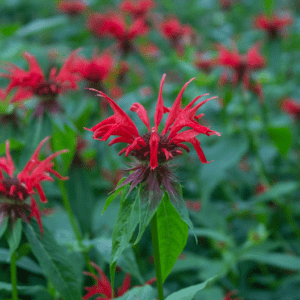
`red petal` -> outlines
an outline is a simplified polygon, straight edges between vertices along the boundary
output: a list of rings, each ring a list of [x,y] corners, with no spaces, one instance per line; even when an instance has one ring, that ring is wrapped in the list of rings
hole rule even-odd
[[[124,294],[129,290],[130,286],[131,278],[130,274],[127,273],[123,282],[122,286],[119,288],[118,289],[118,297],[122,296]]]
[[[142,121],[147,127],[150,133],[150,124],[148,115],[146,109],[139,103],[134,103],[129,110],[134,111],[138,114],[139,117]]]
[[[149,144],[150,146],[150,166],[152,170],[156,168],[158,165],[158,161],[157,156],[159,141],[160,140],[159,136],[155,130],[155,128],[152,128],[152,130]]]
[[[162,94],[163,87],[165,80],[166,74],[164,74],[161,81],[160,86],[158,98],[155,114],[154,116],[155,128],[157,130],[160,123],[162,119],[164,111],[164,108]]]

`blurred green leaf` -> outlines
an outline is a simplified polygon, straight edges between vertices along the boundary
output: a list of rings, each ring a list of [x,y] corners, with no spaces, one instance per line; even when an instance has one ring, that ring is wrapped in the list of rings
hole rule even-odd
[[[8,243],[11,255],[12,255],[13,252],[17,250],[21,241],[22,233],[22,219],[20,218],[18,219],[17,219],[13,225],[13,227],[6,231],[5,234],[6,239]]]
[[[151,286],[147,285],[146,285],[142,287],[136,287],[132,289],[126,293],[122,296],[114,299],[118,300],[134,300],[138,299],[143,300],[155,300],[156,295],[156,291]]]
[[[7,228],[9,222],[9,218],[6,216],[2,221],[0,224],[0,240],[1,238],[4,234]]]
[[[268,132],[272,140],[280,152],[281,154],[286,155],[289,150],[291,146],[292,142],[292,135],[291,131],[289,127],[269,127],[268,130]]]

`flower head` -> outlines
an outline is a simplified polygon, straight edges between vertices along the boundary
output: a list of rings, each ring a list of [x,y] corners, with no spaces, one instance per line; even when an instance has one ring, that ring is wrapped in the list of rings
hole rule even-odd
[[[58,2],[58,10],[71,16],[73,16],[81,14],[87,7],[86,3],[85,3],[81,0],[62,0]]]
[[[14,176],[15,168],[9,149],[9,141],[6,141],[6,157],[0,157],[0,197],[1,201],[0,206],[0,220],[7,216],[11,219],[12,223],[18,218],[21,218],[28,223],[32,217],[35,217],[39,225],[41,232],[43,232],[43,230],[40,213],[39,209],[33,195],[37,193],[39,195],[41,202],[47,203],[47,200],[40,182],[45,181],[53,181],[51,174],[62,180],[68,179],[68,177],[63,177],[53,169],[54,164],[52,161],[55,157],[63,153],[68,152],[68,150],[61,150],[51,155],[47,158],[41,161],[39,159],[39,153],[43,145],[48,141],[49,137],[46,137],[39,145],[30,159],[22,171],[16,176]],[[25,202],[27,198],[31,198],[31,206]]]
[[[140,18],[145,18],[148,12],[155,6],[155,2],[152,0],[135,0],[137,1],[131,0],[123,0],[125,1],[121,2],[120,7],[123,12],[126,12],[132,15],[135,19]]]
[[[275,39],[279,37],[285,28],[293,23],[292,17],[287,13],[282,14],[281,16],[277,15],[273,15],[270,17],[266,15],[261,15],[255,18],[254,24],[256,28],[261,29],[267,32],[270,39]]]
[[[251,83],[251,75],[252,71],[260,69],[265,66],[265,59],[259,52],[259,46],[258,44],[251,47],[245,55],[241,55],[236,48],[232,50],[230,50],[223,46],[219,46],[219,51],[218,64],[222,66],[226,67],[232,71],[232,75],[231,79],[229,73],[225,70],[222,74],[220,78],[219,84],[223,85],[228,82],[231,82],[233,86],[237,86],[240,83],[242,83],[245,89],[250,89],[250,84],[255,86],[255,83]],[[254,91],[256,90],[252,87],[251,87]]]
[[[300,102],[293,99],[286,99],[282,101],[281,106],[282,110],[289,114],[290,115],[297,120],[300,120]]]
[[[145,35],[148,31],[148,28],[143,18],[139,18],[133,21],[131,25],[127,25],[127,24],[123,15],[116,13],[109,13],[105,15],[100,14],[96,13],[96,14],[91,15],[88,21],[88,27],[91,32],[100,37],[105,36],[116,39],[118,41],[120,50],[124,53],[128,53],[132,48],[132,44],[133,40],[139,36]]]
[[[100,300],[111,299],[112,293],[112,288],[110,283],[108,279],[105,275],[103,271],[95,263],[91,262],[91,264],[97,271],[99,275],[99,277],[98,278],[95,274],[88,272],[84,272],[84,274],[92,277],[96,282],[95,286],[89,287],[85,287],[85,288],[88,292],[83,298],[83,300],[89,299],[95,295],[100,295],[100,297],[97,297],[96,300]],[[129,273],[127,273],[124,279],[121,287],[119,287],[117,293],[114,292],[114,297],[119,297],[123,295],[128,291],[130,287],[131,277]],[[157,278],[153,278],[144,284],[152,284],[156,279]]]
[[[163,185],[165,189],[171,191],[174,180],[174,176],[167,163],[175,157],[183,154],[183,150],[190,151],[189,147],[183,143],[189,143],[193,145],[202,163],[208,163],[196,135],[203,134],[209,136],[214,134],[219,136],[219,133],[198,123],[203,114],[196,115],[197,110],[208,101],[217,97],[209,98],[192,107],[199,99],[207,94],[196,97],[193,101],[184,108],[181,108],[182,96],[188,84],[196,78],[193,78],[184,85],[171,108],[165,108],[163,101],[162,92],[165,79],[165,74],[161,81],[157,104],[154,117],[154,126],[151,127],[148,115],[146,109],[139,103],[134,103],[129,110],[136,112],[138,116],[147,128],[147,133],[140,135],[136,126],[129,116],[110,98],[102,92],[98,91],[98,95],[104,97],[108,102],[114,111],[114,115],[104,120],[90,129],[93,133],[93,138],[103,141],[107,140],[112,136],[117,136],[108,144],[125,143],[128,145],[120,151],[119,155],[125,153],[125,156],[131,155],[137,160],[137,164],[132,168],[133,171],[122,184],[122,186],[131,182],[130,192],[138,183],[146,181],[151,189],[157,191],[158,195],[154,198],[159,198],[161,193],[160,185]],[[165,113],[169,113],[165,123],[164,129],[159,133],[159,126]]]

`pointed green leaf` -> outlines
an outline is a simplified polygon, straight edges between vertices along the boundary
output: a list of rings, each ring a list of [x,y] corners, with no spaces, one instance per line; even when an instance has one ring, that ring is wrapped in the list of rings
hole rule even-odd
[[[143,186],[141,186],[139,190],[140,195],[139,212],[139,231],[138,236],[134,244],[135,245],[139,242],[145,230],[149,224],[153,216],[157,210],[160,204],[163,197],[163,192],[164,191],[160,190],[156,192],[150,189]]]
[[[181,218],[170,202],[168,197],[166,193],[165,193],[161,203],[157,211],[157,227],[158,235],[159,251],[161,267],[162,277],[163,283],[171,271],[178,257],[183,250],[187,242],[188,234],[188,226]]]
[[[13,228],[6,231],[5,234],[10,250],[11,255],[17,248],[18,248],[21,241],[22,233],[22,219],[16,219],[18,220],[14,223]]]
[[[7,217],[6,216],[0,224],[0,240],[1,238],[4,234],[7,228],[8,224],[8,222],[9,218]]]
[[[269,127],[268,130],[269,135],[281,154],[286,155],[289,150],[291,146],[292,142],[292,136],[291,131],[289,127]]]
[[[45,274],[58,292],[63,300],[82,300],[81,295],[79,279],[69,259],[66,248],[58,244],[57,243],[51,233],[44,226],[44,235],[41,237],[38,226],[34,221],[31,225],[27,224],[24,229],[25,234],[30,244],[33,253],[39,262],[40,265]]]
[[[102,211],[102,215],[103,214],[111,203],[119,194],[125,186],[123,186],[119,188],[116,188],[115,192],[108,197],[105,203],[105,205]],[[119,181],[117,186],[119,186],[126,178],[124,177]]]
[[[139,194],[137,190],[132,191],[128,196],[129,187],[127,185],[126,188],[122,189],[121,200],[120,206],[116,222],[113,230],[112,239],[112,250],[110,262],[111,283],[113,287],[115,271],[116,263],[122,252],[126,249],[138,223],[138,202]]]
[[[181,290],[172,294],[165,299],[167,300],[194,300],[194,296],[195,296],[198,291],[199,293],[199,291],[209,287],[216,281],[217,277],[216,275],[215,277],[213,277],[200,284],[188,287],[188,288],[181,289]]]
[[[30,286],[17,286],[18,292],[19,294],[24,295],[31,295],[42,292],[42,291],[46,291],[46,289],[44,286],[34,285],[36,286],[32,286],[28,285]],[[3,291],[9,293],[7,294],[11,294],[12,290],[12,285],[9,283],[4,282],[0,282],[0,292]]]

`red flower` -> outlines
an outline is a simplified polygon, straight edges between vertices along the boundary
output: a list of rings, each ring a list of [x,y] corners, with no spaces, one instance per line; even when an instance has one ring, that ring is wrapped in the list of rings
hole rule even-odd
[[[132,15],[135,19],[140,18],[145,18],[148,12],[155,6],[155,2],[152,0],[135,0],[137,1],[129,0],[124,0],[120,5],[120,9],[124,12],[126,12]]]
[[[200,201],[196,201],[186,200],[185,202],[187,207],[192,210],[196,212],[200,211],[202,207],[202,203]]]
[[[241,300],[241,298],[234,298],[236,299],[231,298],[233,295],[237,293],[237,291],[232,291],[228,293],[227,293],[223,299],[224,300]]]
[[[275,39],[279,37],[285,28],[293,23],[292,17],[287,13],[284,13],[282,16],[274,15],[270,17],[266,15],[261,15],[255,18],[254,25],[258,28],[266,31],[267,32],[270,39]]]
[[[112,69],[114,61],[112,57],[108,52],[104,52],[101,56],[94,53],[92,58],[93,59],[89,60],[83,57],[77,56],[72,65],[71,70],[80,74],[82,78],[95,83],[102,81],[108,76]]]
[[[293,117],[297,120],[300,120],[300,102],[297,101],[293,99],[286,99],[282,101],[281,107],[283,111],[284,111]]]
[[[161,27],[160,29],[164,37],[165,36],[170,41],[172,45],[177,51],[181,53],[182,51],[183,44],[190,44],[192,38],[195,34],[193,28],[188,25],[181,25],[179,21],[176,17],[173,17],[169,19],[162,22]]]
[[[213,57],[213,58],[210,57],[203,53],[197,53],[196,55],[196,59],[195,64],[199,69],[204,71],[205,73],[209,73],[213,68],[216,64],[217,63],[217,59]]]
[[[47,158],[41,161],[38,158],[41,148],[50,137],[46,137],[39,145],[29,161],[21,172],[15,177],[14,175],[15,167],[10,154],[9,147],[9,141],[6,141],[6,157],[0,157],[0,198],[2,203],[0,203],[0,220],[7,216],[11,219],[12,223],[18,218],[21,218],[28,223],[32,217],[35,217],[39,225],[41,231],[43,234],[43,229],[41,219],[40,212],[36,202],[32,195],[38,193],[41,201],[45,203],[47,202],[41,183],[43,181],[53,181],[50,175],[50,173],[62,180],[68,179],[68,177],[63,177],[53,169],[54,164],[52,161],[55,157],[63,153],[68,152],[68,150],[61,150],[51,155]],[[25,201],[29,196],[31,200],[31,205],[28,205]],[[9,176],[4,176],[3,172],[7,174]]]
[[[265,193],[268,189],[268,186],[266,184],[260,183],[258,184],[256,185],[258,186],[256,186],[254,194],[256,195],[260,195]]]
[[[85,289],[89,292],[83,298],[83,300],[84,300],[88,299],[98,294],[101,295],[94,300],[100,300],[111,299],[112,293],[112,288],[110,283],[108,279],[105,275],[104,273],[95,263],[91,262],[91,264],[97,271],[99,275],[99,277],[98,278],[95,274],[88,272],[84,272],[84,274],[90,276],[94,279],[95,279],[96,283],[94,286],[90,287],[85,287]],[[131,278],[130,274],[127,273],[125,277],[121,287],[118,288],[118,292],[116,294],[114,291],[114,297],[119,297],[123,295],[128,291],[130,286]],[[156,279],[157,278],[153,278],[144,284],[152,284]]]
[[[154,127],[151,128],[147,112],[143,106],[139,103],[134,103],[129,110],[136,112],[143,123],[147,126],[148,132],[140,136],[137,128],[129,116],[110,98],[102,92],[98,91],[98,95],[104,97],[111,106],[115,114],[96,125],[92,128],[87,130],[93,131],[93,138],[105,141],[111,136],[117,136],[108,144],[125,143],[128,145],[120,151],[119,155],[123,154],[135,157],[138,162],[132,170],[134,170],[121,185],[131,183],[130,191],[141,182],[148,182],[150,188],[157,191],[156,199],[160,198],[161,190],[160,186],[163,185],[166,190],[175,193],[173,189],[174,176],[166,163],[174,157],[183,154],[182,150],[190,151],[189,147],[184,144],[186,142],[191,143],[194,147],[202,163],[208,163],[196,135],[203,134],[209,136],[215,134],[219,136],[219,133],[199,124],[197,121],[204,114],[196,115],[197,110],[206,102],[217,97],[207,99],[192,107],[194,103],[207,94],[197,97],[189,104],[185,108],[181,108],[182,97],[183,93],[187,86],[194,78],[185,84],[176,99],[172,107],[169,109],[165,107],[163,102],[162,91],[165,79],[164,75],[161,82],[156,109],[154,117]],[[169,113],[163,131],[158,134],[158,128],[165,113]],[[190,129],[181,131],[187,127]]]
[[[113,38],[118,40],[120,49],[123,53],[127,53],[132,50],[132,41],[139,36],[145,35],[149,31],[144,19],[140,18],[137,19],[129,26],[126,24],[124,16],[117,13],[111,13],[106,15],[99,14],[95,14],[91,15],[88,21],[88,27],[91,32],[100,37],[105,36]]]
[[[63,0],[58,3],[58,9],[62,12],[70,15],[73,16],[81,14],[87,7],[86,3],[80,0]]]
[[[240,54],[237,49],[229,50],[223,46],[219,46],[219,51],[218,64],[227,67],[233,71],[232,78],[229,77],[229,73],[225,70],[222,74],[220,78],[219,84],[223,85],[228,82],[231,82],[233,86],[237,86],[239,83],[243,83],[244,89],[250,89],[249,85],[258,84],[256,83],[251,83],[250,77],[252,71],[257,70],[263,68],[265,64],[265,60],[263,56],[259,52],[259,45],[253,45],[244,56]],[[250,87],[255,91],[256,88]]]

